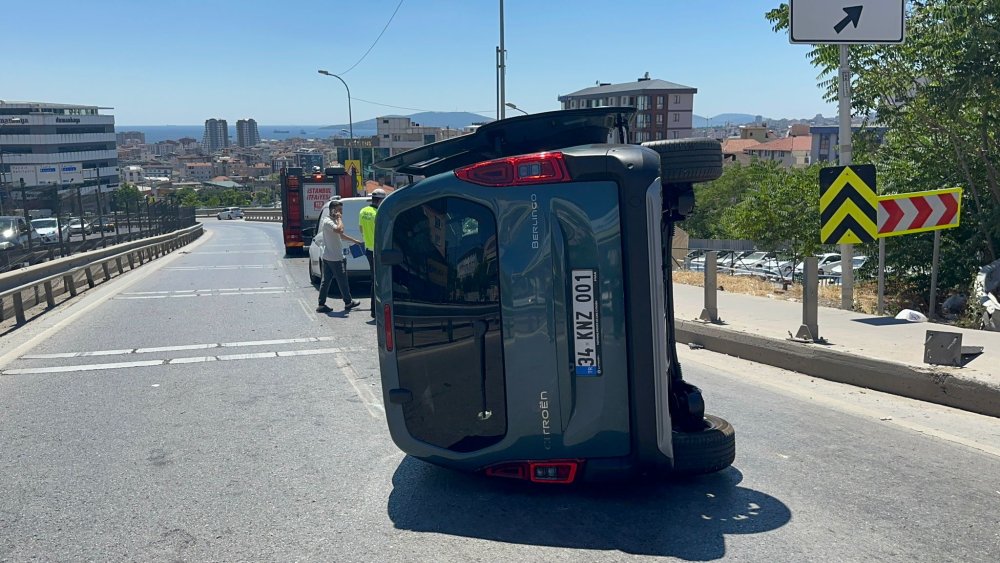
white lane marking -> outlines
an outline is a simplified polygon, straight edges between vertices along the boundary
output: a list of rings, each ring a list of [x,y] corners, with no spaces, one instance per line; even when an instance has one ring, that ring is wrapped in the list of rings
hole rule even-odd
[[[168,364],[180,364],[199,363],[217,361],[217,358],[214,356],[200,356],[198,357],[192,357],[178,358],[172,359],[167,361]]]
[[[262,289],[254,291],[227,291],[217,290],[194,293],[182,293],[166,295],[127,295],[114,298],[116,300],[141,300],[156,299],[179,298],[207,297],[226,296],[259,295],[283,295],[289,293],[289,291],[281,288],[273,289]]]
[[[142,367],[162,365],[165,360],[143,360],[139,361],[101,364],[91,364],[37,368],[13,369],[0,371],[4,375],[14,375],[37,374],[57,373],[116,369]]]
[[[182,351],[217,348],[262,346],[334,341],[336,337],[328,336],[310,337],[284,339],[274,339],[270,340],[217,343],[195,344],[115,350],[107,350],[91,352],[76,352],[28,355],[22,356],[21,359],[47,359],[70,358],[85,356],[94,356],[120,354],[135,354]],[[340,350],[354,350],[354,348],[344,348]]]
[[[331,354],[338,358],[338,366],[344,369],[345,376],[351,384],[371,415],[376,418],[380,417],[379,412],[384,410],[372,391],[358,384],[350,372],[357,373],[343,355],[344,351],[358,351],[358,350],[338,348],[322,348],[324,349],[238,354],[211,356],[203,356],[97,364],[87,364],[64,366],[0,370],[0,375],[23,375],[80,372],[184,364],[202,363],[220,361],[232,361],[282,358],[300,356]]]
[[[221,361],[236,360],[261,359],[278,357],[276,352],[263,352],[261,353],[252,353],[240,354],[222,355],[216,357]]]
[[[360,376],[349,359],[338,351],[334,351],[334,357],[345,378],[354,389],[357,395],[364,405],[366,409],[372,417],[377,419],[384,418],[385,414],[385,410],[381,401],[369,387],[360,381]]]
[[[321,342],[332,341],[334,337],[305,337],[303,338],[283,339],[259,341],[236,342],[224,343],[219,345],[223,347],[238,347],[255,346],[274,345],[300,343],[315,342]]]
[[[198,344],[174,346],[152,347],[135,349],[133,353],[153,353],[160,352],[181,351],[202,349],[219,348],[221,345],[217,343],[211,344]]]
[[[280,357],[307,356],[311,355],[332,354],[342,351],[342,349],[332,348],[323,348],[319,349],[296,350],[282,351],[278,351],[277,354]]]
[[[86,294],[78,301],[70,301],[66,309],[57,308],[53,313],[44,315],[26,326],[13,336],[5,336],[10,342],[5,342],[4,351],[0,356],[0,369],[47,340],[120,293],[137,285],[169,264],[200,248],[215,235],[211,230],[205,230],[201,237],[185,246],[183,251],[173,252],[135,271],[130,271],[128,276],[120,276]]]
[[[273,249],[250,250],[228,251],[218,251],[198,252],[198,255],[218,255],[241,254],[274,254],[277,252]]]
[[[243,265],[221,266],[199,266],[177,267],[164,268],[164,270],[171,271],[191,271],[214,270],[228,270],[251,269],[276,269],[275,264],[267,264],[263,265]]]

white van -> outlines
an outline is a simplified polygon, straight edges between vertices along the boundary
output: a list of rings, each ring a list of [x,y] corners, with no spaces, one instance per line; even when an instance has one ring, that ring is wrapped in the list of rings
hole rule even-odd
[[[361,210],[371,202],[370,197],[340,198],[343,203],[343,221],[346,234],[358,240],[363,240],[359,225],[359,215]],[[329,215],[329,207],[327,203],[315,224],[310,226],[316,230],[309,248],[309,274],[311,282],[319,285],[322,271],[319,261],[323,251],[323,236],[319,226],[321,221]],[[367,259],[363,254],[359,257],[352,256],[349,251],[351,243],[345,239],[342,243],[347,261],[347,272],[350,280],[365,279],[370,279],[370,271]]]

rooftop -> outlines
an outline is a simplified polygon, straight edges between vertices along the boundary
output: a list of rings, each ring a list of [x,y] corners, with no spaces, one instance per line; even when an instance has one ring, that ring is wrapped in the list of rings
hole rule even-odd
[[[618,84],[609,84],[591,87],[558,97],[560,100],[569,97],[595,96],[641,90],[668,90],[677,91],[685,93],[697,93],[697,89],[692,87],[658,79],[644,79],[636,81]]]
[[[802,135],[804,136],[787,137],[766,142],[746,148],[746,152],[769,151],[783,151],[787,152],[798,151],[811,151],[812,142],[811,135]]]

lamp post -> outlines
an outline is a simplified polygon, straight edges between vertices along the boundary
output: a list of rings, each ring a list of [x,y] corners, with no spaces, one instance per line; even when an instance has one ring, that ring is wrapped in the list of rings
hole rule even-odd
[[[513,103],[508,102],[508,103],[503,104],[506,106],[522,113],[525,115],[529,115],[528,112],[527,112],[522,109],[518,107]]]
[[[349,149],[349,159],[353,160],[353,147],[354,143],[353,130],[353,122],[351,104],[351,96],[349,87],[345,81],[339,76],[324,70],[317,70],[320,74],[336,78],[344,85],[347,92],[349,117],[349,131],[348,131],[350,140]]]
[[[351,96],[349,87],[345,81],[339,76],[324,70],[318,70],[319,74],[336,78],[345,86],[347,93],[349,116],[349,131],[350,143],[348,148],[349,150],[349,160],[353,160],[354,137],[353,134],[353,121],[351,105]],[[352,181],[354,181],[356,191],[357,179],[352,177]]]

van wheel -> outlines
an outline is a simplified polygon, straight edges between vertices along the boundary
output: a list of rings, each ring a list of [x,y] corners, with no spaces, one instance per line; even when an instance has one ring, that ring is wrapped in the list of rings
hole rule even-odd
[[[710,415],[704,415],[705,427],[697,432],[673,432],[672,437],[674,456],[673,475],[698,475],[716,472],[730,466],[735,458],[735,431],[732,425],[724,419]]]
[[[713,139],[674,139],[646,142],[641,145],[660,153],[661,169],[661,183],[668,184],[708,182],[719,178],[723,172],[721,143]]]
[[[312,265],[311,260],[308,260],[308,269],[310,281],[314,286],[318,286],[321,282],[321,278],[313,273]]]

